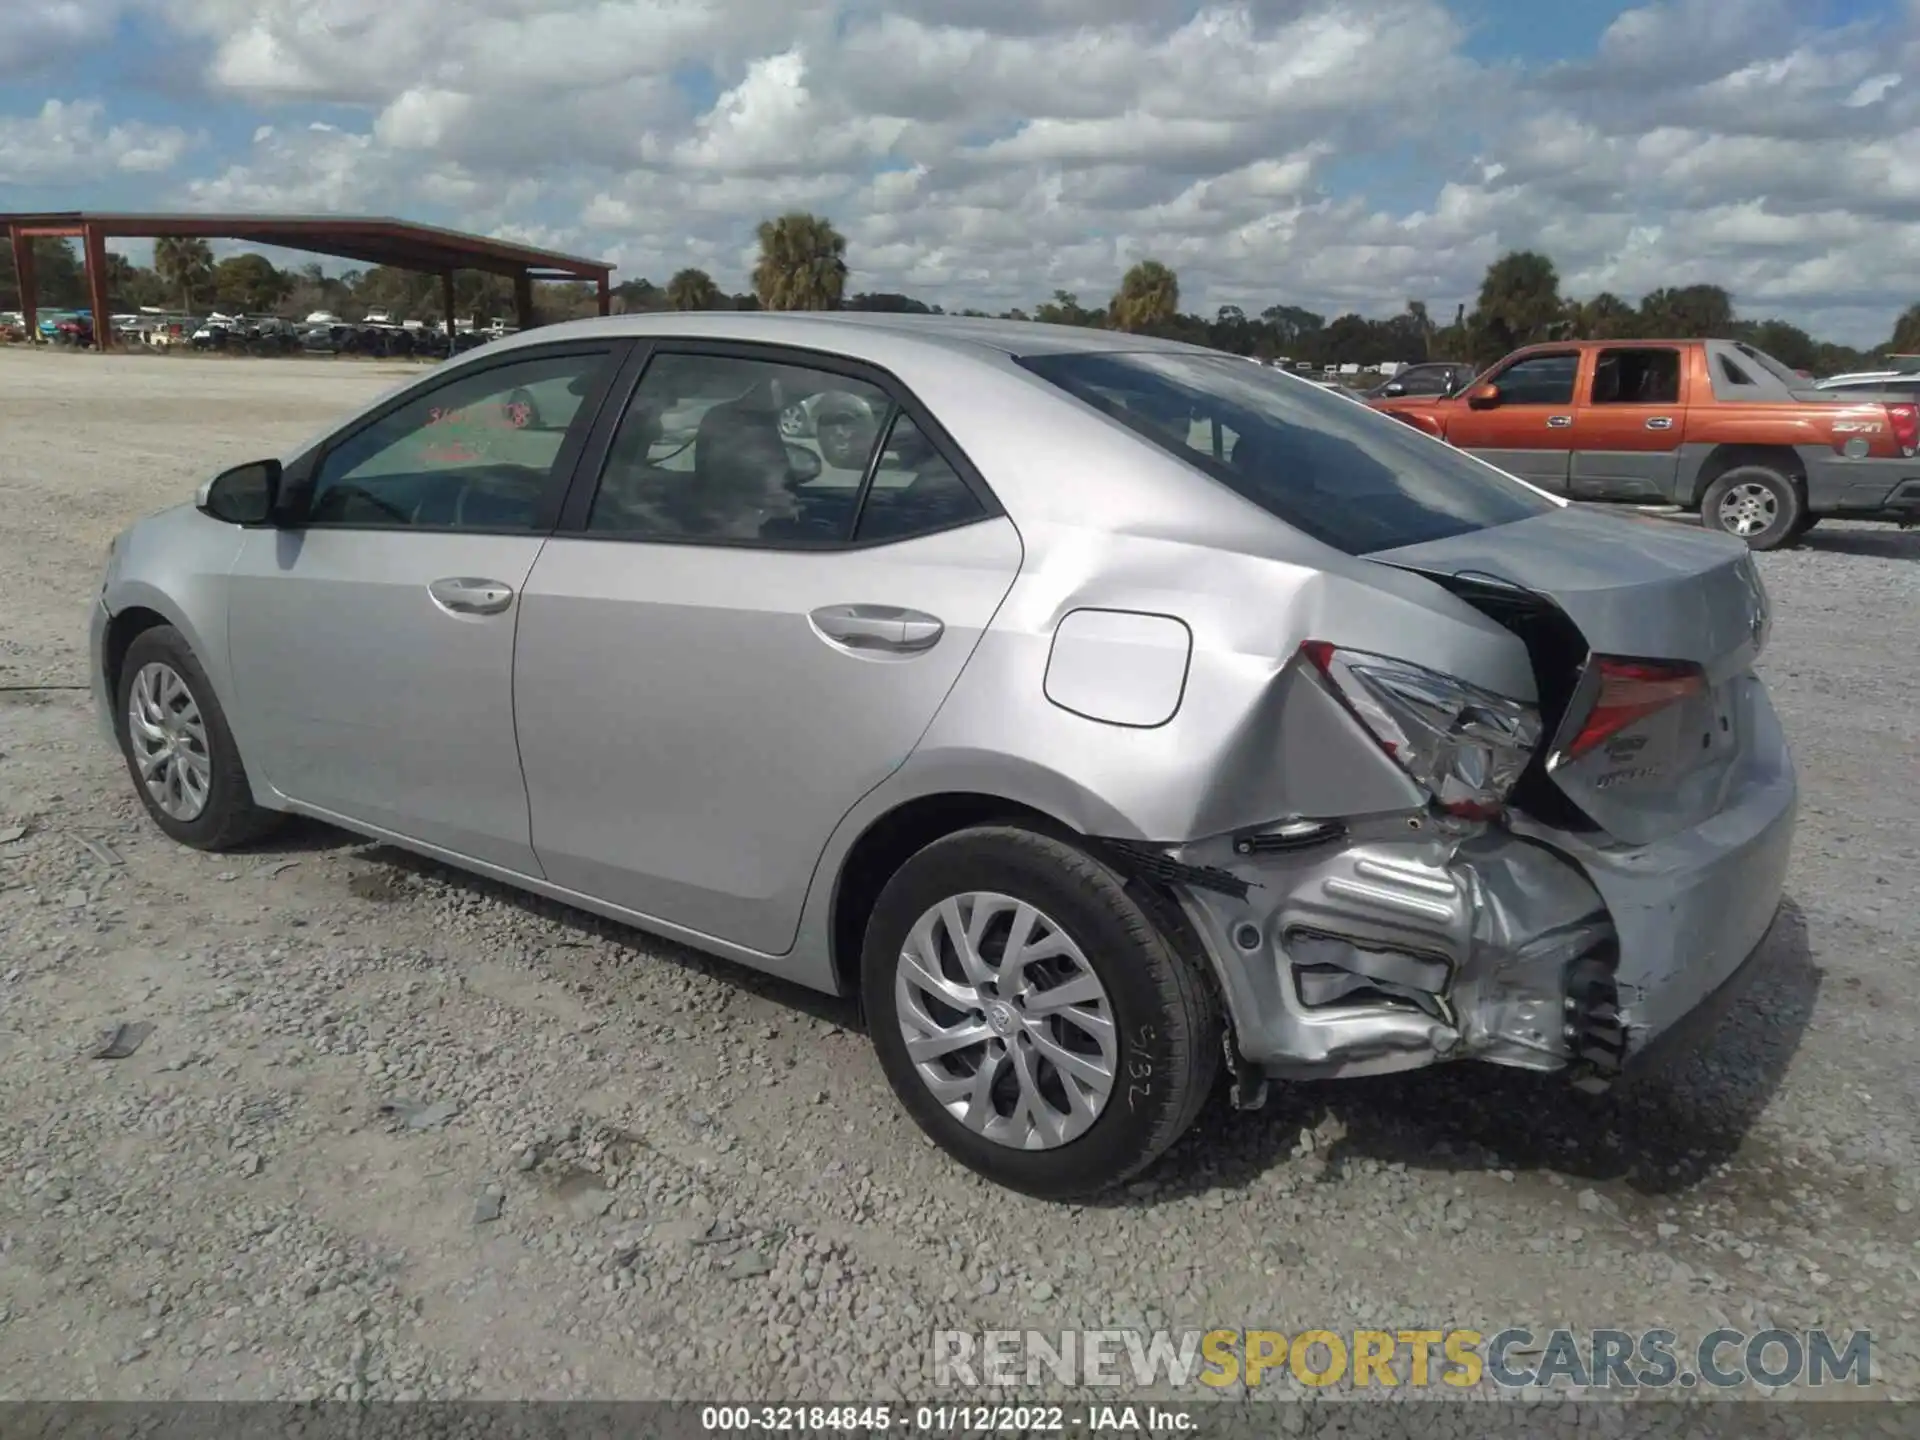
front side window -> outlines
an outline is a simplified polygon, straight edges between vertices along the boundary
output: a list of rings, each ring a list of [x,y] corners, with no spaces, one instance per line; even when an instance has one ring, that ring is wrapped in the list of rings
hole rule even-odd
[[[1633,347],[1603,350],[1597,355],[1590,395],[1591,404],[1670,405],[1678,403],[1680,395],[1681,354],[1677,349]]]
[[[893,406],[884,391],[862,380],[809,367],[722,355],[665,352],[654,356],[638,384],[616,431],[588,519],[588,529],[641,539],[725,543],[845,543],[852,535],[861,488],[876,447],[892,422]]]
[[[1525,404],[1566,405],[1572,402],[1580,357],[1575,351],[1525,357],[1489,379],[1500,389],[1500,400],[1503,405]]]
[[[543,525],[553,491],[566,477],[555,473],[562,447],[585,398],[597,381],[608,357],[600,352],[544,356],[485,367],[430,389],[328,449],[316,470],[308,513],[308,524],[382,528],[407,527],[529,531]]]
[[[1062,354],[1024,357],[1021,365],[1116,420],[1288,524],[1348,554],[1367,554],[1511,523],[1558,508],[1539,492],[1392,418],[1307,382],[1226,356],[1151,351]]]

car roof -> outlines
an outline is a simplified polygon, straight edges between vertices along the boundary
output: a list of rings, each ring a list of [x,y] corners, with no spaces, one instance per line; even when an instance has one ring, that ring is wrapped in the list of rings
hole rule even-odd
[[[1124,332],[985,317],[842,311],[666,311],[603,317],[539,327],[511,337],[520,344],[601,336],[701,338],[726,339],[836,351],[858,356],[868,351],[875,340],[923,346],[958,354],[989,352],[1014,357],[1061,353],[1162,351],[1216,353],[1180,342]]]

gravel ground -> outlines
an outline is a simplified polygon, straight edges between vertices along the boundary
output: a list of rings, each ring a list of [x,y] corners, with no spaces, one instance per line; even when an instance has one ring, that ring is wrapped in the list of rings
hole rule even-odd
[[[1412,1078],[1286,1089],[1250,1116],[1216,1103],[1169,1158],[1110,1204],[1053,1207],[990,1188],[941,1158],[894,1104],[849,1007],[314,825],[297,827],[252,854],[208,857],[171,844],[146,819],[77,692],[84,677],[84,619],[108,536],[219,468],[291,444],[408,372],[391,366],[0,353],[0,1122],[0,1395],[11,1397],[927,1398],[933,1331],[1099,1327],[1581,1327],[1872,1329],[1877,1394],[1920,1394],[1916,937],[1911,877],[1920,856],[1920,534],[1831,525],[1762,565],[1778,611],[1766,672],[1797,749],[1805,804],[1787,912],[1752,1002],[1681,1066],[1599,1103],[1523,1077],[1464,1067]],[[102,1032],[123,1023],[153,1027],[128,1059],[88,1059]]]

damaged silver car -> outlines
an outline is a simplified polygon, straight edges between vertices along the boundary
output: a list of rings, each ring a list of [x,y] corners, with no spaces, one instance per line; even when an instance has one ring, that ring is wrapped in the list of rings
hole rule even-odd
[[[1769,638],[1768,602],[1747,547],[1726,537],[1581,511],[1371,410],[1240,358],[1138,337],[1025,324],[879,315],[671,314],[581,322],[521,334],[438,368],[286,456],[235,468],[116,539],[93,616],[93,677],[101,713],[156,824],[182,842],[214,850],[258,839],[285,813],[310,815],[861,1003],[882,1067],[908,1113],[950,1154],[1000,1183],[1046,1197],[1092,1193],[1142,1170],[1186,1129],[1225,1069],[1243,1105],[1276,1080],[1370,1075],[1471,1058],[1602,1088],[1736,994],[1777,911],[1795,818],[1794,769],[1755,662]],[[846,412],[830,447],[780,418],[827,394]]]

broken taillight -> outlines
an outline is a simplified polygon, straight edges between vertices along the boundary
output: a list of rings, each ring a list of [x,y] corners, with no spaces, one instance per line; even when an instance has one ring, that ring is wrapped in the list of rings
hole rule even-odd
[[[1912,404],[1900,403],[1886,406],[1892,432],[1896,442],[1905,455],[1912,455],[1920,445],[1920,408]]]
[[[1308,641],[1300,648],[1375,741],[1447,812],[1481,820],[1499,815],[1540,740],[1540,718],[1537,708],[1400,659],[1344,649],[1323,641]]]
[[[1579,732],[1561,753],[1565,760],[1576,760],[1639,721],[1675,703],[1702,693],[1706,684],[1704,673],[1695,665],[1678,662],[1656,662],[1600,656],[1595,659],[1600,678],[1599,694]]]

